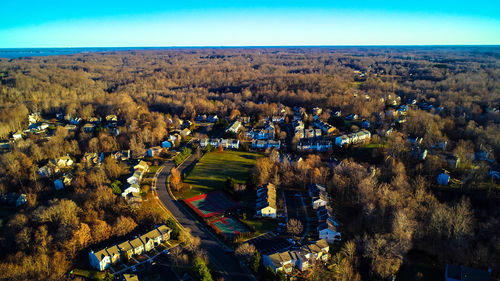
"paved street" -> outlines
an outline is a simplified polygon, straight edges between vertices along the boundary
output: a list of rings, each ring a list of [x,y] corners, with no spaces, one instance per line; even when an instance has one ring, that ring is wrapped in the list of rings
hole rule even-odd
[[[239,281],[254,280],[252,275],[248,273],[241,266],[233,253],[225,250],[222,246],[218,244],[212,236],[205,231],[205,227],[197,222],[188,214],[184,211],[182,206],[172,199],[166,188],[166,182],[171,168],[175,165],[171,162],[165,163],[165,164],[163,169],[158,176],[156,184],[159,198],[164,205],[183,226],[191,229],[194,236],[200,237],[201,241],[201,248],[207,251],[209,258],[211,264],[219,270],[226,280],[231,281]],[[181,173],[184,168],[189,166],[195,159],[195,157],[191,155],[179,168]]]

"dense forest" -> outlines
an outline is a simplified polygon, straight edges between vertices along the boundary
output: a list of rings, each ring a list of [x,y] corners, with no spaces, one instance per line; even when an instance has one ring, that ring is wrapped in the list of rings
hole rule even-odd
[[[307,188],[310,183],[324,183],[339,208],[346,210],[350,223],[344,222],[346,239],[331,262],[336,262],[339,269],[334,275],[320,267],[310,276],[314,280],[381,280],[396,274],[410,251],[424,252],[440,264],[451,263],[486,268],[493,266],[493,276],[500,276],[497,266],[500,262],[499,181],[491,176],[491,171],[499,171],[500,147],[500,49],[495,47],[389,47],[325,48],[246,48],[142,50],[13,59],[0,59],[0,140],[8,140],[14,133],[28,129],[28,114],[37,113],[49,119],[56,119],[58,114],[88,120],[95,116],[118,115],[120,135],[111,135],[103,128],[89,133],[82,129],[69,132],[61,127],[54,128],[49,136],[35,134],[17,141],[0,155],[0,193],[5,194],[11,192],[27,194],[27,205],[21,208],[3,213],[0,219],[1,237],[0,278],[7,280],[63,280],[78,261],[80,253],[111,238],[118,239],[140,229],[147,229],[165,219],[150,200],[131,206],[115,195],[111,186],[115,180],[130,172],[124,163],[107,156],[99,166],[81,165],[76,168],[71,190],[54,193],[53,181],[40,177],[37,171],[52,159],[66,155],[78,158],[88,152],[105,153],[130,149],[135,157],[145,154],[147,147],[158,145],[172,129],[179,129],[181,119],[194,121],[198,114],[217,114],[233,120],[236,113],[258,119],[276,114],[283,107],[289,116],[293,107],[323,107],[321,119],[334,124],[341,122],[333,113],[356,114],[383,129],[392,119],[384,113],[394,105],[413,101],[420,106],[409,109],[406,122],[399,124],[397,132],[381,139],[385,144],[371,151],[371,162],[348,158],[333,166],[324,163],[324,156],[310,154],[299,167],[273,160],[280,157],[272,154],[259,160],[256,168],[257,184],[272,182],[276,185]],[[446,167],[438,156],[431,155],[421,162],[413,156],[408,137],[421,139],[421,148],[431,149],[440,143],[447,143],[443,151],[460,158],[461,165],[452,171],[461,186],[455,189],[442,189],[435,184],[438,173]],[[486,161],[476,161],[478,152],[485,154]]]

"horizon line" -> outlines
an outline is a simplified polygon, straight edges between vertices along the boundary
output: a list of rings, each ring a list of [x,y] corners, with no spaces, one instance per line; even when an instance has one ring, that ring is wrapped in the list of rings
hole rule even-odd
[[[339,45],[199,45],[201,46],[194,45],[150,46],[62,46],[40,47],[0,47],[0,50],[15,49],[66,49],[105,48],[283,48],[300,47],[304,48],[325,47],[500,47],[500,44],[352,44],[354,45],[346,44],[341,44]]]

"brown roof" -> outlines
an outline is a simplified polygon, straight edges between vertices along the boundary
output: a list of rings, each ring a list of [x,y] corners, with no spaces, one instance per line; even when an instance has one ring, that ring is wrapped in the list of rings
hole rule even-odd
[[[116,255],[120,255],[120,251],[118,247],[115,245],[106,249],[107,253],[112,256]]]
[[[161,225],[156,228],[163,234],[166,234],[171,232],[171,229],[165,225]]]
[[[118,248],[125,252],[126,252],[133,249],[131,243],[130,245],[129,241],[125,241],[120,244],[118,244]]]
[[[140,238],[136,238],[132,240],[131,239],[130,243],[134,249],[144,245]]]
[[[162,235],[158,229],[153,229],[155,230],[152,230],[148,232],[141,236],[141,238],[143,237],[151,239],[154,239],[158,237],[161,237]]]

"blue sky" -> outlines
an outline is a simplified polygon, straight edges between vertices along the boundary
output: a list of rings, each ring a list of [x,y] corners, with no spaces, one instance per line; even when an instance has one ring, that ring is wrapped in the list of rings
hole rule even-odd
[[[497,0],[453,1],[444,0],[398,1],[333,0],[327,1],[240,1],[236,0],[230,1],[131,1],[127,0],[117,1],[96,0],[78,1],[37,1],[7,0],[2,3],[0,17],[0,48],[33,47],[102,47],[133,46],[268,46],[275,45],[436,45],[459,44],[500,44],[500,5]]]

